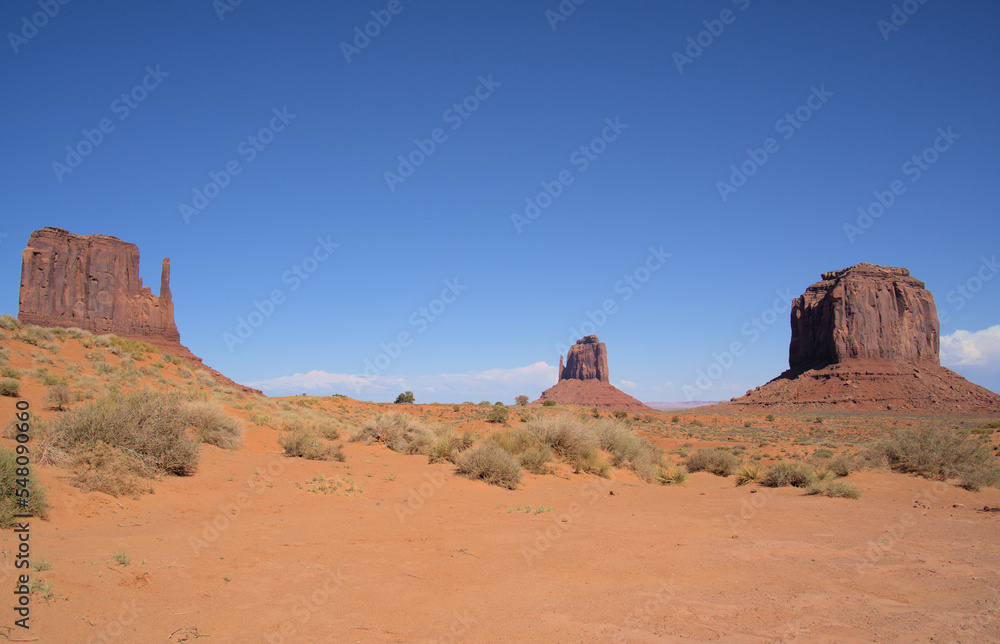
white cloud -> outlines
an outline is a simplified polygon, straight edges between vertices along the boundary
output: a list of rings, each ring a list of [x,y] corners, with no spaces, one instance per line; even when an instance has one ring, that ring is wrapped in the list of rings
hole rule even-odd
[[[624,387],[631,389],[635,389],[639,386],[637,384],[633,382],[628,380],[622,379],[621,381],[620,379],[620,384]]]
[[[995,366],[1000,364],[1000,325],[996,325],[986,329],[974,332],[958,330],[953,333],[941,337],[940,346],[940,353],[941,363],[945,366]]]
[[[516,395],[524,394],[534,399],[545,389],[555,384],[557,368],[544,362],[538,362],[531,365],[509,369],[495,369],[457,374],[438,374],[422,376],[393,376],[383,375],[373,378],[357,374],[337,374],[320,371],[278,377],[245,384],[262,390],[269,395],[291,395],[306,393],[321,395],[339,393],[353,397],[392,400],[399,393],[407,390],[413,391],[418,402],[460,402],[468,400],[476,402],[482,399],[512,401]]]

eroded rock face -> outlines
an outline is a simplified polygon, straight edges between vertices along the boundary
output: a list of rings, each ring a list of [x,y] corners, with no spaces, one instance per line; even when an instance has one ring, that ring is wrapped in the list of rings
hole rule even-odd
[[[568,351],[565,367],[562,366],[562,356],[560,362],[559,380],[575,379],[580,380],[597,380],[603,382],[609,382],[606,345],[598,340],[597,335],[589,335],[577,341]]]
[[[18,317],[22,322],[44,326],[78,327],[96,333],[111,333],[124,336],[158,338],[179,342],[169,284],[169,259],[163,259],[159,297],[155,296],[139,277],[139,253],[136,246],[113,237],[101,235],[75,235],[61,229],[49,227],[32,233],[23,257]]]
[[[809,287],[804,294],[793,302],[791,316],[792,335],[789,351],[789,365],[792,370],[801,370],[854,360],[882,360],[911,364],[939,364],[940,327],[933,296],[921,281],[911,277],[908,269],[862,263],[839,271],[824,273],[821,281]]]

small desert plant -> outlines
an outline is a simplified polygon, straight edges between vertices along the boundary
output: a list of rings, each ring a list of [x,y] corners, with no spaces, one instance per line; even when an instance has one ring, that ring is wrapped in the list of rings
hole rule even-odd
[[[184,419],[187,425],[194,427],[200,441],[218,447],[230,450],[235,449],[242,445],[242,425],[235,419],[227,415],[217,406],[211,403],[203,402],[194,402],[187,405]]]
[[[649,480],[655,476],[654,466],[660,463],[662,452],[658,449],[637,435],[621,420],[606,419],[596,424],[596,432],[601,448],[610,453],[612,458],[612,464],[617,467],[628,467],[643,479]]]
[[[782,487],[787,486],[800,487],[806,487],[816,481],[816,473],[812,467],[804,463],[786,461],[777,463],[767,468],[762,475],[761,484],[767,487]]]
[[[713,474],[724,477],[733,474],[739,464],[739,459],[728,451],[720,448],[702,448],[689,455],[686,460],[687,469],[692,472],[707,471]]]
[[[665,468],[658,465],[655,469],[654,479],[662,485],[685,485],[689,474],[687,469],[682,467],[678,468]]]
[[[279,443],[287,456],[304,458],[310,460],[332,460],[334,456],[334,449],[319,439],[310,430],[303,430],[284,435],[279,437]]]
[[[806,494],[811,495],[822,495],[833,498],[841,498],[856,499],[861,496],[861,490],[857,487],[845,481],[837,479],[812,482],[806,489]]]
[[[428,456],[429,463],[446,462],[444,461],[455,463],[459,453],[471,447],[473,438],[471,432],[466,432],[461,436],[452,430],[448,429],[439,434],[429,451]]]
[[[126,496],[135,497],[152,491],[152,486],[148,479],[156,476],[156,469],[145,460],[134,453],[119,447],[110,446],[99,440],[92,444],[79,448],[72,457],[70,468],[73,474],[72,481],[74,485],[86,491],[97,491],[114,496]]]
[[[826,465],[827,469],[834,473],[838,477],[846,477],[856,468],[854,459],[846,455],[842,455],[830,460]]]
[[[521,427],[515,429],[505,429],[501,431],[495,432],[489,436],[489,440],[491,440],[510,453],[516,456],[533,447],[540,447],[541,443],[536,435],[525,428]]]
[[[523,468],[532,473],[541,475],[548,474],[550,470],[547,464],[552,459],[552,454],[551,449],[547,446],[541,446],[539,447],[529,447],[522,452],[519,457],[519,461]]]
[[[6,378],[4,379],[0,379],[0,396],[18,397],[20,392],[20,385],[17,379]]]
[[[128,566],[130,563],[130,558],[126,551],[124,547],[120,547],[113,556],[113,560],[115,561],[117,565],[124,566]]]
[[[529,397],[526,395],[518,395],[515,399],[516,404],[519,406],[524,406],[528,405],[529,401]]]
[[[756,462],[751,461],[747,462],[741,463],[737,471],[737,478],[736,485],[740,486],[755,482],[759,479],[763,468]]]
[[[72,402],[74,398],[68,386],[64,384],[56,384],[50,388],[45,397],[46,401],[56,407],[59,411],[63,410],[64,406]]]
[[[20,371],[9,366],[5,366],[0,369],[0,377],[6,378],[19,379],[21,375]]]
[[[542,404],[547,407],[552,407],[557,405],[557,402],[553,400],[545,400]]]
[[[487,421],[492,423],[505,424],[509,418],[509,412],[506,406],[501,403],[496,403],[487,415]]]
[[[865,458],[870,464],[886,465],[892,470],[907,473],[914,473],[931,479],[944,480],[958,477],[962,486],[975,491],[983,485],[994,485],[1000,483],[1000,467],[985,436],[973,438],[966,432],[905,429],[898,430],[890,437],[879,440],[867,450]]]
[[[769,422],[773,422],[775,420],[775,416],[772,414],[768,414],[765,416],[765,420]]]
[[[0,315],[0,328],[9,331],[15,331],[23,328],[21,322],[14,317],[8,314]]]
[[[575,473],[589,473],[598,475],[605,478],[609,478],[611,467],[605,460],[598,449],[594,447],[586,447],[570,459],[570,464],[573,468]]]
[[[20,471],[24,466],[17,465],[17,456],[13,450],[0,447],[0,527],[10,527],[14,522],[16,514],[28,514],[42,517],[46,516],[48,508],[47,495],[38,482],[33,472],[29,471],[26,488],[21,484],[25,482],[24,472]],[[27,496],[17,494],[19,489],[27,489]]]
[[[411,454],[420,453],[427,453],[431,445],[433,438],[432,432],[420,421],[403,412],[393,412],[389,413],[377,413],[366,420],[362,424],[349,439],[368,445],[377,442],[381,442],[394,451]]]
[[[482,480],[490,484],[509,489],[515,489],[522,479],[522,472],[520,464],[511,454],[494,443],[486,442],[461,455],[457,460],[456,467],[457,473],[472,479]]]

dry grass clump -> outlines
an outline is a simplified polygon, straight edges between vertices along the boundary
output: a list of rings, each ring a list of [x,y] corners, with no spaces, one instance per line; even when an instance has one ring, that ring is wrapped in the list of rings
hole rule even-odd
[[[856,486],[840,479],[826,480],[816,481],[808,485],[806,489],[806,494],[811,495],[821,495],[833,498],[841,498],[856,499],[861,497],[861,490]]]
[[[204,402],[193,402],[186,406],[184,419],[187,425],[194,427],[200,441],[224,449],[232,450],[242,446],[242,424],[237,420],[229,416],[215,404]]]
[[[287,456],[304,458],[310,460],[336,460],[342,463],[347,459],[340,444],[332,446],[322,441],[310,430],[301,430],[279,437],[279,443]]]
[[[677,467],[665,468],[659,465],[655,467],[654,480],[662,485],[677,485],[682,486],[686,484],[689,474],[687,469],[683,467]]]
[[[429,451],[434,439],[433,433],[422,423],[413,417],[403,412],[393,412],[383,413],[379,412],[370,417],[349,437],[352,442],[361,442],[366,445],[370,445],[376,442],[382,443],[394,451],[408,454],[425,453]]]
[[[38,482],[33,472],[29,476],[27,480],[28,497],[17,497],[17,490],[22,486],[17,482],[25,478],[17,473],[19,467],[16,461],[17,456],[13,450],[0,447],[0,527],[6,528],[13,525],[16,514],[30,514],[34,516],[45,517],[49,508],[45,491]],[[19,498],[26,498],[26,504],[22,506],[19,502]]]
[[[736,485],[741,486],[758,481],[763,471],[763,469],[760,464],[753,461],[746,461],[741,463],[737,471],[737,478]]]
[[[20,392],[20,385],[19,381],[12,378],[0,379],[0,396],[18,397]]]
[[[760,483],[767,487],[779,487],[790,486],[804,488],[816,482],[818,477],[813,467],[805,463],[793,462],[779,462],[767,468],[762,475]]]
[[[543,475],[547,474],[551,471],[547,464],[552,458],[552,450],[547,446],[541,445],[537,447],[529,447],[522,452],[518,457],[519,462],[524,469],[534,474]]]
[[[926,428],[896,430],[891,437],[880,439],[869,448],[864,457],[868,463],[877,466],[886,466],[896,472],[913,473],[935,480],[960,479],[959,486],[977,492],[981,487],[1000,484],[1000,466],[985,436],[971,436],[968,432],[940,431]]]
[[[595,429],[601,448],[611,454],[612,464],[616,467],[627,467],[635,472],[641,478],[648,480],[654,479],[656,472],[655,467],[661,463],[662,451],[634,433],[630,427],[620,419],[603,419],[596,423]]]
[[[726,477],[734,473],[739,465],[740,460],[730,452],[722,448],[702,448],[689,455],[685,463],[689,472],[706,471],[716,475]]]
[[[115,496],[128,496],[135,497],[154,490],[150,479],[157,477],[157,470],[137,454],[123,448],[109,445],[99,440],[94,443],[81,448],[71,457],[70,468],[73,473],[72,484],[86,491],[96,491]]]
[[[471,432],[466,431],[462,435],[458,435],[454,430],[446,429],[439,433],[436,439],[430,448],[428,454],[428,463],[447,462],[455,463],[457,458],[460,453],[470,448],[473,444],[473,436]]]
[[[45,440],[58,449],[70,454],[95,446],[100,442],[111,447],[116,447],[139,458],[156,473],[190,475],[195,471],[198,461],[198,442],[187,433],[184,406],[176,395],[162,393],[147,389],[141,389],[127,393],[113,391],[107,395],[59,416],[52,425]],[[141,477],[145,472],[133,472]]]
[[[522,472],[521,467],[517,460],[508,452],[495,443],[488,441],[463,453],[456,461],[456,472],[471,479],[484,481],[490,484],[509,489],[516,489],[522,478]]]
[[[562,416],[553,417],[549,416],[532,419],[524,424],[524,429],[542,444],[547,445],[558,455],[568,460],[573,459],[582,454],[585,450],[594,449],[599,445],[598,438],[588,425],[581,421],[570,417]]]
[[[595,447],[586,447],[580,452],[573,456],[569,461],[575,473],[588,473],[595,474],[604,478],[610,478],[611,466],[603,457],[599,450]]]

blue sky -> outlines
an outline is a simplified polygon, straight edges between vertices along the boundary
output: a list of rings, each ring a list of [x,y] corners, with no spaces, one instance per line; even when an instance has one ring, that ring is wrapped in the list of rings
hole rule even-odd
[[[788,302],[826,272],[864,261],[908,267],[935,295],[942,316],[943,362],[978,383],[1000,392],[1000,292],[995,174],[1000,165],[999,6],[992,2],[800,2],[788,1],[636,2],[296,2],[68,3],[11,0],[0,7],[3,144],[0,310],[16,312],[21,252],[31,231],[46,226],[113,235],[139,245],[145,284],[158,288],[160,258],[170,256],[177,323],[184,343],[214,368],[273,394],[344,394],[385,401],[408,388],[420,402],[534,398],[554,381],[560,351],[582,333],[596,332],[608,347],[612,383],[644,401],[727,399],[765,382],[787,368]],[[691,390],[714,363],[710,387]]]

